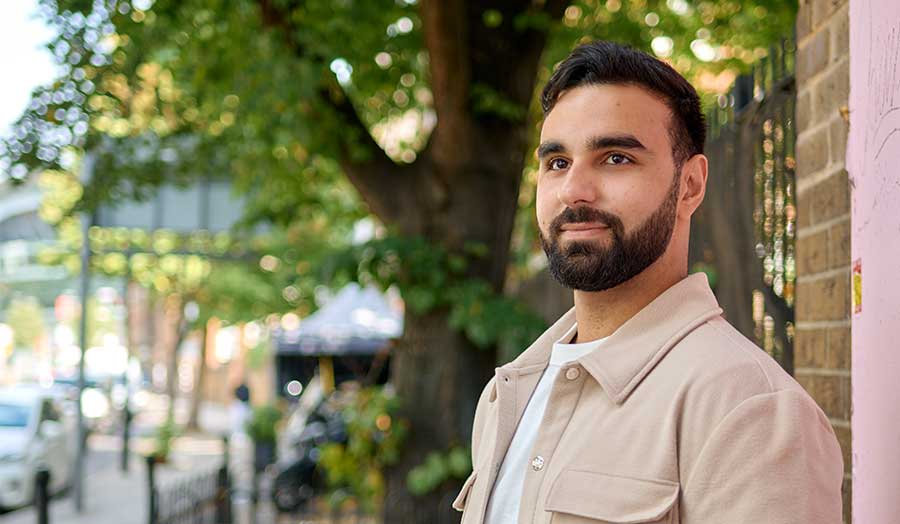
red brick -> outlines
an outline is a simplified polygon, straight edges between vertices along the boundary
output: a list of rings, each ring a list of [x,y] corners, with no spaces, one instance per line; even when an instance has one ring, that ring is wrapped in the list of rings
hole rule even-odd
[[[797,98],[797,105],[795,110],[797,121],[797,129],[798,133],[802,133],[810,127],[814,119],[814,110],[812,106],[812,90],[807,90],[800,93]]]
[[[827,331],[824,329],[801,329],[797,331],[794,346],[794,364],[795,368],[820,368],[825,366],[827,348]]]
[[[836,327],[827,329],[827,357],[823,367],[831,369],[838,369],[851,370],[851,327]]]
[[[814,0],[811,2],[812,14],[812,27],[816,28],[827,22],[830,16],[848,0]]]
[[[796,175],[798,180],[801,180],[824,169],[828,162],[829,156],[828,127],[822,127],[815,131],[802,134],[797,146],[797,160]]]
[[[828,62],[829,56],[830,35],[826,27],[815,33],[808,41],[798,47],[796,61],[796,74],[798,86],[804,86],[807,80],[820,71],[824,69]]]
[[[847,106],[849,98],[849,60],[843,60],[826,74],[817,81],[812,89],[813,103],[815,114],[813,121],[818,122],[829,121],[840,114],[841,107]],[[846,139],[843,139],[844,147],[838,147],[839,155],[842,161],[845,155]]]
[[[831,27],[830,62],[836,62],[849,55],[849,6],[845,5],[833,18]]]
[[[836,163],[846,163],[846,158],[847,141],[849,129],[849,124],[842,118],[833,119],[829,127],[831,162]],[[840,106],[836,110],[840,115]],[[846,101],[842,106],[846,106]]]
[[[849,317],[850,302],[849,287],[850,274],[849,269],[846,274],[842,273],[829,278],[824,278],[811,281],[798,282],[795,309],[796,319],[801,321],[843,320]]]
[[[850,524],[852,521],[852,480],[850,476],[844,477],[842,485],[843,519],[844,524]]]
[[[840,376],[803,374],[797,373],[796,379],[807,391],[829,418],[849,420],[849,407],[850,401],[849,378]]]
[[[812,11],[811,6],[801,4],[798,10],[796,22],[796,37],[798,40],[803,40],[809,33],[811,29],[812,19]]]
[[[851,249],[851,237],[850,222],[849,219],[832,226],[828,233],[828,261],[827,265],[828,269],[833,269],[850,265]]]
[[[851,428],[840,426],[832,426],[842,451],[843,460],[845,473],[849,474],[852,470]]]
[[[828,265],[829,240],[828,231],[822,231],[815,234],[806,236],[798,239],[796,243],[796,258],[798,275],[806,275],[818,273],[827,269]]]
[[[846,170],[840,170],[839,172],[822,181],[807,191],[806,205],[810,205],[811,220],[813,224],[822,222],[850,212],[850,191],[848,175]]]

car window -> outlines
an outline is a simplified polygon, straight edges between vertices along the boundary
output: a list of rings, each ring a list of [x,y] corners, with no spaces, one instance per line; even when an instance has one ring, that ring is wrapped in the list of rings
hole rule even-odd
[[[4,404],[0,403],[0,427],[27,427],[29,416],[29,410],[26,406],[11,404]]]

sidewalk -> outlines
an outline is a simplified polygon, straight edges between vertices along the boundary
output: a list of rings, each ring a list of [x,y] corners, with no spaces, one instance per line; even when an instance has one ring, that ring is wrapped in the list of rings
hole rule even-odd
[[[153,438],[149,431],[136,431],[140,436],[133,437],[130,443],[129,472],[121,472],[118,453],[121,448],[121,437],[113,435],[92,435],[88,441],[89,454],[103,457],[104,467],[86,473],[84,479],[84,507],[81,513],[75,511],[72,489],[51,499],[49,507],[49,524],[144,524],[148,516],[147,468],[144,457],[153,449]],[[157,486],[163,488],[170,482],[213,469],[222,464],[223,442],[220,436],[225,430],[221,421],[226,419],[218,406],[203,406],[200,423],[205,433],[185,435],[175,438],[168,463],[156,467]],[[0,515],[0,524],[35,524],[38,519],[34,506]],[[231,465],[232,477],[246,482],[247,475],[240,473],[243,460]],[[233,441],[231,457],[246,455],[246,445]],[[138,423],[136,429],[141,426],[146,430],[151,424],[145,425]]]

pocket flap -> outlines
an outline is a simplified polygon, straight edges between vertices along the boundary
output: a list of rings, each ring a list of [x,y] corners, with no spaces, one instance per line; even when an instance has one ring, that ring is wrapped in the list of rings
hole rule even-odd
[[[477,473],[473,471],[467,479],[464,484],[458,495],[452,504],[452,507],[458,511],[464,511],[467,496],[475,481]]]
[[[650,522],[661,519],[672,507],[676,501],[679,493],[679,483],[670,481],[632,478],[601,473],[575,470],[564,470],[555,481],[548,496],[545,510],[623,524],[632,524]]]

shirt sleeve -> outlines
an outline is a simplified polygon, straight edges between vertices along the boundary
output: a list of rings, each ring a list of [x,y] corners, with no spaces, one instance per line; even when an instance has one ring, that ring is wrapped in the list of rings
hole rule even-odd
[[[681,511],[683,524],[729,523],[806,524],[840,524],[842,520],[842,500],[843,460],[839,444],[825,415],[810,397],[802,391],[783,390],[752,397],[740,403],[720,422],[704,445],[682,489]]]

